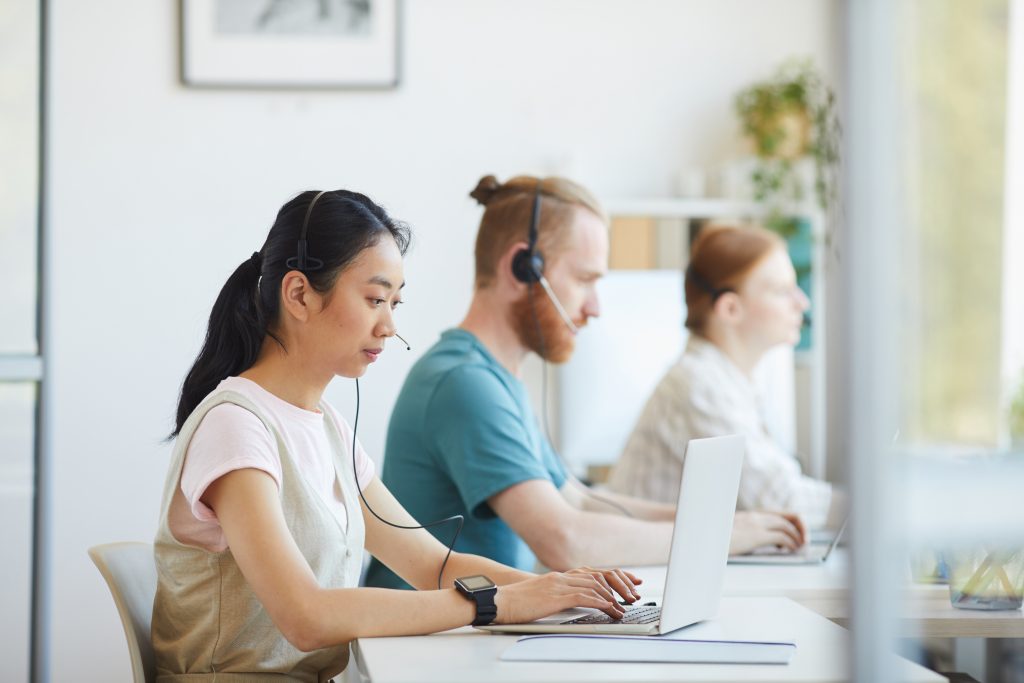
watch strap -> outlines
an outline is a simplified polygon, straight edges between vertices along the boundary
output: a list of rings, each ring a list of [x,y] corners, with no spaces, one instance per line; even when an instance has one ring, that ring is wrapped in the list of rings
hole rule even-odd
[[[476,626],[482,626],[491,624],[496,617],[497,613],[495,598],[497,588],[483,590],[470,593],[476,605],[476,617],[471,625]]]

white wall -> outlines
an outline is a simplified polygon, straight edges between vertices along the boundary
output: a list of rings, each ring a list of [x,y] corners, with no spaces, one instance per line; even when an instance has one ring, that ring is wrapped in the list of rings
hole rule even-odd
[[[676,168],[718,163],[739,150],[730,99],[741,86],[766,75],[785,57],[806,53],[835,73],[837,3],[818,0],[721,0],[666,2],[651,0],[436,0],[405,3],[402,83],[395,92],[255,92],[187,90],[178,84],[176,2],[52,0],[49,4],[49,136],[47,205],[49,434],[50,676],[53,680],[128,680],[128,661],[112,602],[84,550],[97,542],[152,538],[168,449],[160,440],[169,431],[179,384],[201,342],[211,302],[230,271],[260,245],[279,205],[299,190],[312,187],[361,189],[414,226],[417,242],[407,261],[407,302],[400,312],[400,329],[416,349],[408,354],[394,345],[363,381],[362,439],[372,454],[380,454],[390,406],[412,361],[465,312],[471,280],[471,243],[479,213],[467,195],[481,174],[552,170],[571,175],[605,197],[667,194]],[[344,410],[351,410],[351,382],[337,380],[327,395]]]

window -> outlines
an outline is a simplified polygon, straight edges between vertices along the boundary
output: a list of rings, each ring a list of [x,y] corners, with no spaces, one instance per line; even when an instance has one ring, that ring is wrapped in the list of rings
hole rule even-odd
[[[1007,421],[1002,362],[1003,326],[1004,175],[1006,140],[1008,0],[936,0],[913,3],[913,39],[907,42],[908,82],[908,223],[905,295],[906,401],[904,438],[908,443],[949,444],[994,447],[1003,441]]]
[[[847,305],[843,309],[850,341],[849,382],[844,388],[851,470],[853,544],[851,616],[854,632],[853,671],[856,681],[889,681],[897,678],[885,653],[892,650],[898,631],[901,601],[910,545],[947,549],[982,540],[991,548],[1024,549],[1024,525],[1020,525],[1019,496],[1024,487],[1024,458],[1007,452],[1010,396],[1020,381],[1022,300],[1019,263],[1024,262],[1019,189],[1024,163],[1020,140],[1024,98],[1024,0],[922,0],[894,4],[885,0],[848,2],[849,88],[846,149],[848,161],[847,223],[844,233]]]

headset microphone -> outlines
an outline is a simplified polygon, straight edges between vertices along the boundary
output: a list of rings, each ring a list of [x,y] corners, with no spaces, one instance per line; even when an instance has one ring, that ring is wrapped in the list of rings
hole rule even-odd
[[[544,265],[544,257],[537,247],[538,240],[541,203],[541,185],[542,181],[538,180],[534,193],[528,236],[528,247],[520,250],[513,256],[512,267],[513,275],[517,280],[526,284],[539,283],[560,317],[574,335],[578,333],[578,328],[572,321],[550,286],[543,273]]]
[[[396,337],[403,343],[407,346],[407,350],[411,351],[411,345],[400,335],[395,332],[394,335]]]
[[[578,327],[574,324],[555,294],[544,276],[540,275],[538,282],[540,283],[550,301],[553,305],[556,311],[563,321],[574,335],[579,331]]]
[[[397,524],[383,518],[371,507],[359,485],[357,461],[357,438],[359,423],[360,404],[359,381],[357,377],[355,381],[356,395],[355,417],[352,429],[351,462],[356,489],[364,506],[375,518],[384,524],[394,528],[411,530],[426,529],[451,522],[456,522],[456,528],[451,540],[447,545],[447,552],[441,564],[438,575],[438,591],[442,588],[443,575],[457,539],[463,527],[464,519],[463,515],[455,515],[424,524]],[[316,270],[323,267],[323,260],[309,256],[307,238],[308,224],[315,204],[327,191],[321,191],[314,196],[306,210],[297,247],[297,256],[287,259],[286,268],[302,271]],[[394,334],[411,350],[411,346],[398,333]]]
[[[574,335],[578,333],[578,327],[574,324],[543,275],[544,257],[537,247],[539,234],[542,180],[538,179],[534,192],[527,248],[519,250],[513,257],[511,269],[515,278],[519,281],[529,285],[535,282],[539,283],[560,317]],[[527,292],[541,349],[539,354],[542,362],[542,417],[545,436],[549,444],[553,444],[548,424],[547,395],[547,361],[545,357],[543,332],[534,303],[532,287],[528,287]],[[614,501],[599,495],[583,484],[576,484],[576,480],[570,476],[569,481],[581,487],[581,492],[590,498],[614,508],[627,517],[633,517],[632,513],[626,508]],[[571,470],[560,454],[552,445],[552,450],[568,474]]]
[[[359,485],[357,461],[357,437],[359,424],[360,402],[359,379],[355,378],[356,399],[355,416],[352,428],[352,438],[351,463],[357,491],[364,506],[375,518],[384,524],[393,528],[407,530],[427,529],[450,522],[456,522],[455,532],[447,546],[447,552],[441,564],[438,575],[438,590],[442,589],[443,574],[452,553],[455,544],[464,524],[464,519],[463,515],[458,514],[423,524],[398,524],[385,519],[378,514],[371,506]]]

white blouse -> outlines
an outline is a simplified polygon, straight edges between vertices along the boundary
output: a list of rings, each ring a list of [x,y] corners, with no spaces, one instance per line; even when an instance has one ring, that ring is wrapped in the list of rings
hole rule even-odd
[[[810,528],[824,527],[831,501],[832,489],[830,484],[803,475],[797,460],[774,440],[765,427],[761,400],[753,384],[717,346],[703,338],[692,334],[680,359],[664,376],[647,402],[618,462],[613,469],[608,484],[611,490],[655,501],[676,503],[686,445],[689,439],[734,434],[745,436],[747,446],[738,496],[738,509],[789,510],[800,514]]]

